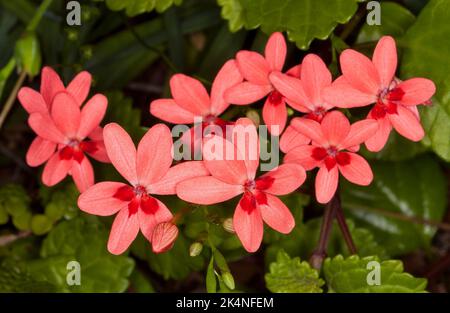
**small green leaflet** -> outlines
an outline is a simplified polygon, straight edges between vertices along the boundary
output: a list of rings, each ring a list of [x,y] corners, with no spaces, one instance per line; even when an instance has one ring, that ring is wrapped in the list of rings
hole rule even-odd
[[[126,10],[126,14],[129,16],[133,16],[148,12],[155,10],[159,13],[163,12],[173,5],[180,5],[183,0],[92,0],[97,2],[101,1],[105,1],[109,9],[116,11]]]

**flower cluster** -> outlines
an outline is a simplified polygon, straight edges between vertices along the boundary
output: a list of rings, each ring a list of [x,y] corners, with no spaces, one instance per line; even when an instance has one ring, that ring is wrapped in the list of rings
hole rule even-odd
[[[91,76],[83,71],[65,88],[56,73],[48,67],[43,69],[40,93],[25,87],[19,93],[19,100],[30,115],[29,124],[37,135],[26,156],[29,166],[37,166],[46,162],[42,178],[44,184],[51,186],[59,182],[68,174],[72,176],[81,193],[78,202],[80,209],[88,213],[103,216],[116,214],[108,243],[108,251],[119,255],[128,248],[140,231],[151,244],[154,252],[168,251],[178,235],[176,220],[169,209],[155,195],[176,195],[182,200],[201,205],[221,203],[240,195],[233,217],[233,227],[243,246],[249,252],[257,251],[262,241],[264,224],[281,233],[288,234],[296,224],[289,208],[276,196],[292,193],[304,183],[307,171],[318,168],[315,180],[315,192],[318,203],[328,203],[337,190],[339,174],[352,183],[365,186],[371,183],[373,174],[367,161],[357,153],[363,143],[372,152],[380,151],[384,146],[392,129],[412,141],[420,141],[424,135],[417,108],[420,104],[428,104],[435,91],[434,82],[424,78],[413,78],[403,81],[396,78],[397,54],[394,39],[387,36],[381,38],[376,47],[372,59],[352,49],[344,50],[340,56],[341,76],[333,81],[330,71],[318,55],[307,54],[300,64],[283,73],[287,48],[282,33],[274,33],[268,41],[263,55],[250,51],[239,51],[235,59],[227,61],[216,75],[209,94],[198,80],[182,74],[174,74],[170,80],[171,98],[153,100],[150,105],[150,113],[167,122],[175,124],[193,124],[196,118],[201,117],[202,123],[193,127],[182,136],[189,136],[198,126],[202,130],[211,124],[229,132],[219,135],[213,132],[198,138],[202,144],[202,160],[181,162],[173,165],[173,143],[170,129],[162,123],[150,128],[136,147],[127,132],[115,123],[108,124],[103,129],[99,126],[107,106],[106,97],[96,94],[83,106],[89,91]],[[259,139],[257,129],[249,118],[240,118],[235,121],[227,121],[219,116],[231,105],[249,105],[265,98],[261,115],[272,136],[280,136],[280,149],[285,153],[284,162],[267,173],[259,174]],[[118,182],[100,182],[95,185],[92,167],[85,154],[103,162],[110,162],[128,183]],[[338,109],[373,105],[366,118],[353,123]],[[286,127],[288,116],[286,104],[301,113]]]

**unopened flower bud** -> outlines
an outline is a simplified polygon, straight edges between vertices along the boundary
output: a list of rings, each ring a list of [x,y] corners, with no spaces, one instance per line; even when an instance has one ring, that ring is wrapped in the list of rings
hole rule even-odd
[[[199,255],[202,252],[203,246],[200,242],[196,242],[192,243],[189,249],[189,253],[191,257],[195,257]]]
[[[235,231],[233,225],[233,220],[232,218],[228,218],[224,220],[222,225],[225,230],[230,233],[233,233],[234,235]]]
[[[169,222],[164,222],[155,226],[152,235],[152,246],[153,252],[158,253],[166,252],[171,249],[178,235],[178,229],[173,223]]]
[[[260,124],[260,117],[257,111],[255,110],[248,110],[246,113],[246,117],[250,119],[255,125],[257,128]]]
[[[229,272],[225,272],[222,274],[222,278],[224,283],[229,289],[234,290],[235,288],[235,284],[234,279],[231,273]]]

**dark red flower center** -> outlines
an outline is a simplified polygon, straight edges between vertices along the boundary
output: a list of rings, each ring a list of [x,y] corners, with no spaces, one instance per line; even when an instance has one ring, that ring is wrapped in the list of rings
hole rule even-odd
[[[75,139],[69,141],[69,143],[59,151],[59,156],[61,160],[69,160],[73,159],[80,163],[81,163],[84,157],[84,152],[89,153],[93,153],[98,150],[96,143],[92,141],[84,141],[80,142]]]
[[[157,211],[159,206],[157,200],[149,195],[144,187],[140,185],[134,187],[126,185],[118,188],[113,197],[121,200],[128,203],[129,214],[130,216],[138,212],[139,207],[147,214],[153,214]]]
[[[268,98],[270,103],[274,105],[279,105],[282,101],[283,97],[281,93],[276,90],[274,90],[269,94]]]
[[[309,119],[314,120],[320,123],[327,112],[325,108],[321,107],[317,107],[315,110],[305,115],[305,117]]]
[[[382,90],[378,96],[377,102],[370,112],[371,117],[375,119],[380,119],[384,118],[388,114],[397,114],[397,102],[401,100],[405,93],[401,88],[393,87],[395,88]]]
[[[215,134],[214,127],[213,127],[207,128],[209,125],[210,126],[217,126],[221,128],[222,134],[224,137],[226,133],[226,126],[231,124],[232,126],[233,122],[226,121],[213,115],[209,115],[203,118],[202,129],[202,133],[203,133],[206,127],[207,131],[204,135],[213,135]]]
[[[321,147],[317,147],[312,150],[312,158],[318,161],[324,161],[325,164],[328,170],[330,170],[337,164],[342,166],[350,164],[350,155],[346,152],[341,152],[335,147],[332,146],[326,149]]]
[[[240,205],[246,212],[250,214],[256,208],[257,204],[267,204],[267,197],[263,191],[271,187],[275,179],[272,177],[267,176],[263,176],[254,180],[249,180],[243,184],[245,189],[244,194],[240,201]]]

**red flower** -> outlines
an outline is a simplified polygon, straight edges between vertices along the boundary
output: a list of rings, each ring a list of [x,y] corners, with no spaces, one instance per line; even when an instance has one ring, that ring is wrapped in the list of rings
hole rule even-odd
[[[238,195],[243,194],[235,210],[233,221],[234,228],[245,249],[250,252],[255,252],[261,244],[263,233],[263,221],[272,228],[282,233],[289,233],[295,225],[294,219],[288,208],[276,196],[290,193],[299,187],[304,181],[306,177],[305,171],[301,166],[294,164],[284,164],[259,177],[255,178],[259,163],[259,142],[256,128],[248,118],[242,118],[237,121],[233,130],[233,143],[218,136],[206,139],[203,152],[205,166],[209,171],[211,175],[189,179],[181,182],[176,187],[177,195],[182,199],[194,203],[206,205],[218,203],[228,200]],[[206,147],[218,147],[223,149],[217,149],[213,152],[209,151]]]
[[[347,108],[365,106],[372,103],[376,103],[367,117],[377,120],[379,127],[377,133],[366,141],[367,148],[371,151],[380,151],[384,146],[393,127],[401,135],[413,141],[420,141],[424,135],[424,131],[420,123],[420,118],[416,106],[427,102],[435,92],[435,86],[432,81],[424,78],[412,78],[402,82],[394,77],[397,65],[397,53],[394,39],[389,36],[384,36],[378,42],[371,60],[362,54],[352,49],[345,50],[340,57],[340,62],[343,75],[336,80],[329,89],[325,90],[324,95],[326,101],[338,107]]]
[[[175,194],[175,185],[180,181],[193,177],[208,174],[201,161],[185,162],[172,167],[172,138],[169,128],[162,124],[158,124],[149,129],[140,142],[136,150],[135,146],[129,135],[118,124],[112,123],[105,126],[104,131],[104,138],[106,150],[113,165],[117,170],[129,183],[111,182],[101,182],[94,185],[81,194],[78,200],[78,205],[81,210],[94,215],[107,216],[117,213],[111,231],[108,243],[108,250],[114,254],[122,254],[134,240],[140,230],[149,242],[153,242],[153,251],[162,252],[170,248],[178,232],[169,223],[172,219],[172,214],[166,206],[152,195],[164,195]]]
[[[311,119],[320,122],[328,110],[332,109],[334,105],[331,105],[324,100],[322,96],[323,90],[331,85],[332,81],[332,77],[330,72],[321,58],[314,54],[307,54],[302,62],[300,79],[295,77],[277,72],[270,74],[270,80],[274,87],[284,95],[288,101],[299,104],[297,110],[307,114],[303,117]],[[309,143],[309,139],[296,131],[292,126],[289,126],[283,134],[280,140],[280,149],[286,153],[291,149],[297,146]]]
[[[227,102],[239,105],[247,105],[255,102],[263,98],[268,95],[263,108],[263,119],[269,130],[272,134],[278,136],[286,126],[287,116],[286,102],[295,109],[301,111],[303,107],[295,102],[285,98],[283,93],[275,87],[274,87],[269,79],[270,74],[280,72],[283,68],[286,56],[286,44],[283,35],[278,32],[271,34],[265,48],[265,56],[252,51],[241,51],[237,53],[236,60],[238,67],[246,81],[228,89],[225,93],[224,97]],[[300,75],[300,64],[287,71],[287,74],[297,77]],[[278,126],[278,129],[271,127]]]
[[[377,130],[377,124],[375,120],[368,119],[357,122],[351,125],[346,117],[340,111],[332,111],[326,115],[320,123],[310,119],[298,118],[293,119],[292,124],[299,132],[311,139],[312,143],[308,145],[299,146],[289,151],[286,155],[284,161],[287,163],[296,163],[302,165],[307,171],[319,166],[315,182],[316,197],[318,202],[323,203],[328,203],[336,191],[338,183],[339,172],[349,181],[359,185],[367,185],[371,183],[373,176],[370,166],[362,157],[355,153],[347,151],[354,151],[356,146],[363,142],[373,135]]]
[[[39,165],[47,161],[42,176],[43,183],[48,186],[53,186],[65,178],[67,174],[72,176],[77,187],[82,192],[94,183],[94,175],[91,162],[85,157],[85,153],[102,162],[109,162],[103,144],[101,129],[99,125],[105,113],[107,106],[107,98],[100,94],[92,97],[81,110],[77,101],[68,92],[61,92],[54,95],[50,113],[46,112],[35,112],[30,115],[28,121],[30,126],[38,136],[29,148],[27,159],[30,165]]]
[[[234,60],[229,60],[223,65],[212,84],[211,93],[211,98],[202,84],[197,80],[183,74],[177,74],[173,75],[170,81],[170,87],[173,99],[158,99],[151,102],[150,107],[150,113],[155,116],[165,121],[176,124],[193,124],[195,118],[202,117],[204,123],[199,127],[203,128],[209,125],[215,125],[219,126],[224,130],[225,126],[230,123],[218,118],[227,108],[230,104],[224,100],[223,95],[224,91],[230,87],[240,83],[243,79],[238,69]],[[195,129],[191,127],[190,137],[190,141],[193,142]],[[201,137],[197,139],[201,141]]]
[[[42,69],[41,76],[41,80],[40,93],[28,87],[22,87],[18,93],[18,99],[26,111],[30,114],[38,112],[45,114],[50,112],[52,103],[55,95],[62,92],[70,94],[74,99],[79,107],[82,105],[86,99],[90,89],[91,81],[91,75],[85,71],[81,72],[70,82],[66,89],[58,74],[50,67],[47,66]],[[54,143],[37,136],[30,146],[26,156],[26,161],[28,165],[33,167],[41,165],[49,159],[55,149]],[[101,136],[101,129],[98,129],[97,131]]]

